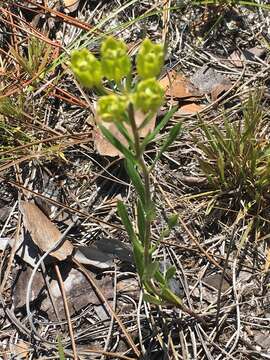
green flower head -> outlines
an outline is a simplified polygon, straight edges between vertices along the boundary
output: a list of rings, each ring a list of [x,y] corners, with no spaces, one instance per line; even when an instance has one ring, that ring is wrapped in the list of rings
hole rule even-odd
[[[121,79],[129,74],[131,70],[131,62],[129,57],[127,53],[127,47],[125,43],[112,37],[107,37],[107,39],[102,43],[101,48],[101,62],[102,66],[103,74],[108,80],[113,80],[118,83]]]
[[[102,78],[101,65],[99,61],[97,60],[95,56],[86,49],[80,50],[74,50],[71,55],[71,68],[76,77],[80,82],[84,86],[90,88],[97,86],[101,83]]]
[[[149,78],[151,79],[142,80],[138,85],[135,93],[133,98],[136,107],[146,113],[150,111],[156,111],[162,104],[164,100],[164,90],[162,87],[155,78]]]
[[[149,39],[145,39],[142,43],[136,58],[136,63],[138,75],[143,79],[146,79],[158,76],[164,63],[164,50],[162,44],[155,44]]]
[[[101,119],[106,122],[111,122],[124,121],[126,118],[127,113],[126,115],[128,105],[128,101],[127,97],[123,96],[119,96],[115,94],[113,94],[109,95],[103,96],[99,98],[97,108],[97,112]]]

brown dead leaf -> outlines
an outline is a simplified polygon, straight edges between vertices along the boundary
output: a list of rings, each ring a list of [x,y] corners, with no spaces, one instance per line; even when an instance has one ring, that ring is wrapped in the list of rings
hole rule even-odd
[[[79,263],[84,264],[91,265],[97,268],[103,269],[107,269],[113,266],[113,263],[112,256],[108,255],[108,254],[98,250],[98,249],[93,246],[89,245],[91,246],[79,246],[75,251],[73,258],[79,262]]]
[[[266,51],[266,49],[261,47],[255,47],[245,50],[236,50],[232,52],[228,58],[229,61],[236,67],[242,67],[245,61],[256,61],[256,57],[261,58],[265,55]]]
[[[228,59],[232,65],[233,64],[236,67],[242,67],[243,65],[244,60],[245,60],[243,56],[243,55],[240,50],[235,50],[234,52],[229,55]]]
[[[62,234],[58,229],[51,221],[34,203],[30,203],[25,201],[21,201],[19,206],[20,210],[23,215],[23,224],[30,234],[33,241],[42,251],[46,252],[61,238]],[[68,240],[64,240],[62,244],[54,251],[49,254],[61,261],[64,260],[72,254],[73,250],[73,245]]]
[[[171,96],[175,98],[186,98],[201,97],[201,92],[182,74],[178,73],[174,70],[171,70],[164,78],[160,80],[160,85],[164,88],[166,95]]]
[[[120,280],[117,284],[117,293],[125,294],[130,296],[134,299],[138,299],[139,295],[139,285],[137,279],[133,278],[125,278],[127,279]]]
[[[180,107],[177,112],[178,114],[183,115],[187,114],[188,115],[194,114],[203,110],[204,106],[194,103],[190,103],[180,106]]]
[[[203,280],[203,282],[217,290],[220,288],[220,283],[222,282],[221,290],[224,292],[230,287],[230,285],[227,280],[223,278],[222,274],[218,273],[215,273],[204,277]]]
[[[222,83],[224,84],[220,84],[213,88],[213,90],[211,92],[211,97],[213,101],[216,101],[219,97],[223,93],[230,89],[231,88],[231,84],[229,83]]]
[[[114,157],[118,156],[122,157],[123,155],[103,136],[99,128],[95,127],[93,131],[93,136],[95,147],[98,153],[103,156],[107,156]],[[127,143],[126,139],[122,136],[116,128],[114,124],[110,123],[104,123],[103,125],[124,145],[128,144]]]
[[[123,157],[122,153],[121,153],[105,138],[103,136],[101,132],[98,127],[93,130],[93,137],[95,145],[97,151],[100,155],[104,156],[117,157],[115,156]],[[108,122],[103,122],[102,125],[108,129],[123,145],[127,146],[127,141],[124,137],[119,131],[114,123]],[[156,114],[147,124],[146,126],[139,131],[141,137],[143,138],[155,128]],[[138,127],[141,125],[145,118],[145,115],[140,111],[136,111],[135,116],[136,123]],[[126,126],[128,132],[131,137],[132,131],[130,126]],[[100,121],[97,115],[96,120],[97,126]]]
[[[23,341],[24,340],[20,340],[15,344],[10,344],[10,352],[12,356],[12,358],[21,359],[28,359],[29,357],[29,348],[30,348],[29,344]]]

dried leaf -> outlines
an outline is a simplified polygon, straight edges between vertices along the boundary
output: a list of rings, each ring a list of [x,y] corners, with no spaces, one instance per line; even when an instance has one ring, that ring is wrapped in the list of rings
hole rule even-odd
[[[21,201],[19,206],[20,210],[23,215],[23,222],[25,227],[30,234],[33,241],[42,251],[46,252],[61,238],[62,234],[58,229],[51,221],[35,204],[24,201]],[[62,244],[54,251],[49,254],[53,256],[59,260],[64,260],[72,254],[73,250],[73,245],[68,240],[64,240]]]
[[[92,265],[93,266],[97,268],[103,269],[107,269],[113,266],[112,256],[108,255],[92,246],[79,246],[75,251],[73,258],[75,259],[82,264]]]
[[[186,115],[194,114],[203,110],[204,106],[197,104],[193,103],[189,103],[181,106],[180,107],[177,112],[177,114],[183,115],[188,114]]]
[[[222,292],[225,292],[230,286],[230,285],[227,280],[222,277],[222,274],[218,273],[215,273],[204,277],[203,280],[203,282],[212,287],[218,290],[220,288],[220,284],[222,280],[222,284],[221,288]]]
[[[121,261],[132,263],[134,262],[133,260],[132,249],[130,245],[122,242],[122,241],[112,238],[102,238],[95,242],[96,247],[101,251],[111,255],[117,258]]]
[[[19,360],[20,359],[28,359],[29,357],[29,348],[30,348],[29,344],[23,341],[24,340],[20,340],[15,344],[10,343],[10,352],[12,356],[13,359],[14,357]]]
[[[127,295],[132,297],[132,299],[136,299],[137,300],[139,296],[140,287],[139,286],[137,279],[133,278],[126,278],[117,282],[117,293],[119,293]]]
[[[33,242],[31,238],[29,233],[27,232],[27,233],[22,235],[16,242],[16,246],[15,250],[16,252],[16,256],[19,256],[24,262],[28,264],[32,267],[34,268],[39,258],[39,250],[35,247],[33,246]],[[49,263],[53,262],[54,258],[49,256],[45,259],[44,263]],[[11,247],[15,246],[15,240],[16,239],[12,238],[9,243]]]
[[[96,127],[94,128],[93,135],[96,150],[99,154],[103,156],[107,156],[116,157],[116,156],[123,157],[122,153],[121,153],[105,138],[103,136],[100,130]],[[123,145],[127,146],[127,141],[124,137],[119,131],[114,123],[104,122],[101,124],[106,127]],[[139,131],[141,137],[143,138],[150,132],[155,128],[156,114],[147,124],[146,126]],[[138,127],[141,125],[145,118],[145,115],[140,111],[136,111],[135,116],[136,123]],[[126,126],[126,127],[130,136],[132,133],[131,126]],[[97,125],[100,121],[100,120],[97,115],[96,120]]]
[[[231,84],[227,83],[229,84],[224,83],[219,85],[215,86],[211,92],[211,97],[213,101],[216,101],[219,97],[223,93],[230,89],[231,88]]]
[[[254,342],[263,349],[269,351],[270,345],[270,334],[269,330],[266,329],[265,331],[261,330],[255,330],[254,333]]]
[[[266,51],[266,49],[264,48],[258,47],[254,47],[247,50],[241,50],[243,51],[237,50],[233,51],[231,54],[228,58],[229,61],[236,67],[242,67],[245,61],[256,61],[256,59],[255,57],[261,58],[265,55]]]
[[[166,95],[171,96],[175,98],[186,98],[201,97],[202,95],[198,88],[197,88],[182,74],[178,73],[174,70],[171,70],[162,80],[161,78],[160,83],[163,87],[166,93]]]
[[[9,237],[0,237],[0,251],[5,251],[8,245],[9,245],[10,239]]]
[[[216,100],[222,92],[226,91],[231,88],[232,85],[230,80],[224,76],[213,69],[208,67],[207,65],[206,65],[202,67],[192,76],[191,80],[192,82],[201,92],[206,94],[211,93],[212,100]]]
[[[228,58],[228,59],[232,65],[233,64],[236,67],[242,67],[243,65],[244,60],[245,60],[241,51],[240,50],[236,50],[231,53],[231,54]]]

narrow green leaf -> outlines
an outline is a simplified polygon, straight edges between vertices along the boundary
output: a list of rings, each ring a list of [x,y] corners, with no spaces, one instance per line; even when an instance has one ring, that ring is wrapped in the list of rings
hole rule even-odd
[[[135,262],[138,273],[141,279],[142,279],[144,272],[144,249],[141,244],[137,237],[134,237],[132,240],[133,252]]]
[[[215,159],[216,157],[216,151],[213,151],[212,147],[206,145],[200,142],[197,138],[193,136],[193,141],[194,139],[196,143],[200,150],[202,150],[205,154],[206,155],[210,158],[208,159]]]
[[[141,178],[133,162],[132,162],[128,159],[126,159],[125,162],[126,169],[131,180],[142,202],[144,203],[145,195],[145,191],[144,186],[142,182]]]
[[[172,214],[174,215],[170,215],[167,220],[167,221],[169,228],[170,229],[171,229],[177,225],[178,219],[178,214]]]
[[[202,130],[208,141],[209,145],[212,149],[214,153],[216,153],[218,152],[218,148],[216,143],[216,139],[215,138],[210,130],[210,128],[203,123],[200,123],[200,127]]]
[[[64,349],[62,344],[60,334],[57,338],[57,344],[59,359],[62,360],[66,360],[64,352]]]
[[[171,145],[178,135],[181,129],[182,124],[181,123],[177,123],[170,131],[168,136],[167,138],[161,147],[150,168],[150,172],[152,171],[156,163],[169,146]]]
[[[162,273],[159,270],[155,272],[154,276],[157,282],[162,286],[163,286],[167,283],[166,282],[165,278]]]
[[[176,268],[175,266],[171,266],[171,267],[167,269],[165,276],[165,278],[167,282],[174,277],[174,276],[176,272]]]
[[[144,280],[148,280],[152,279],[157,271],[158,271],[159,267],[159,263],[156,261],[153,262],[148,264],[146,268],[144,270],[144,277],[143,275]]]
[[[144,244],[145,238],[145,212],[143,207],[142,202],[139,198],[137,201],[137,218],[138,216],[137,222],[139,234],[139,237],[142,244]]]
[[[118,213],[126,230],[131,241],[135,238],[135,233],[131,222],[130,221],[127,210],[123,202],[122,201],[118,201],[117,203],[117,207]]]
[[[199,159],[198,160],[200,167],[206,176],[209,176],[214,175],[212,176],[217,176],[218,171],[217,167],[215,167],[214,163],[213,165],[209,162],[205,160]]]
[[[177,111],[178,107],[173,107],[163,118],[151,133],[148,134],[145,138],[142,143],[143,148],[144,147],[155,139],[155,138],[160,132],[172,117],[175,112]]]
[[[125,126],[124,127],[124,123],[120,122],[116,122],[115,124],[120,133],[121,133],[128,142],[128,143],[131,149],[132,148],[134,147],[133,142]]]
[[[117,149],[128,159],[133,163],[135,164],[136,162],[136,160],[134,156],[131,151],[120,142],[107,128],[100,124],[99,123],[99,127],[102,133],[111,144]]]
[[[225,165],[223,155],[224,154],[220,154],[218,158],[218,159],[217,163],[219,171],[219,176],[222,183],[223,185],[225,182]]]
[[[167,287],[166,286],[162,288],[161,298],[170,302],[178,306],[182,306],[182,300],[176,295]]]
[[[152,295],[145,293],[143,295],[143,300],[149,303],[150,303],[160,306],[158,305],[162,305],[162,300],[161,300],[158,298]]]

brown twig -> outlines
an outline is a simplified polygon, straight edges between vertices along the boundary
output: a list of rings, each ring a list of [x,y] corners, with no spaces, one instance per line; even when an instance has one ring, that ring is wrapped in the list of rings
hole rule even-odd
[[[58,280],[59,287],[61,291],[63,299],[63,302],[65,310],[67,320],[71,342],[72,347],[73,351],[74,360],[78,360],[78,358],[76,346],[71,320],[70,314],[68,306],[67,298],[65,290],[64,285],[62,278],[61,273],[57,264],[54,265],[54,266]]]

